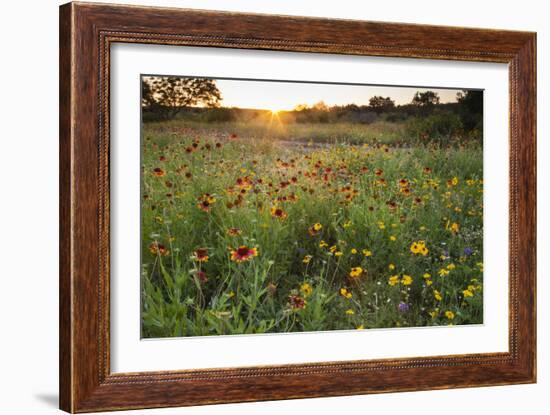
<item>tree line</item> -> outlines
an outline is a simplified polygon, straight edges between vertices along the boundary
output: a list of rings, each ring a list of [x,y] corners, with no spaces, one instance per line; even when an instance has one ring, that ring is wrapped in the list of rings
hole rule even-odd
[[[353,104],[329,106],[322,101],[312,105],[300,104],[290,111],[282,111],[294,122],[317,122],[321,123],[343,121],[361,123],[369,123],[381,119],[391,122],[399,122],[413,118],[437,116],[455,124],[460,123],[461,130],[468,131],[482,128],[483,108],[483,91],[463,90],[457,94],[457,103],[441,103],[438,93],[428,90],[423,92],[417,91],[408,104],[397,105],[390,97],[374,96],[369,99],[368,105],[359,105]],[[169,120],[178,117],[182,112],[205,111],[216,108],[210,115],[209,121],[230,121],[236,119],[239,113],[247,110],[239,109],[220,108],[223,97],[214,80],[203,78],[160,76],[142,77],[141,90],[141,103],[144,114],[144,120]]]

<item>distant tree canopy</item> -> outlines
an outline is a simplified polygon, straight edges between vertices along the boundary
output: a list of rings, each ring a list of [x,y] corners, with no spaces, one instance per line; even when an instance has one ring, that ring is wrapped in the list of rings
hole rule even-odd
[[[373,96],[373,97],[369,99],[369,107],[374,111],[377,113],[388,111],[394,108],[395,106],[395,102],[389,97],[383,98],[385,97],[379,96]]]
[[[329,110],[329,106],[323,101],[321,100],[316,103],[311,107],[313,110],[322,111],[327,111]]]
[[[309,108],[308,104],[302,103],[301,104],[297,104],[294,108],[293,111],[299,112],[300,111],[304,111],[308,109]]]
[[[428,91],[424,92],[416,92],[411,102],[411,104],[422,107],[429,107],[440,103],[440,99],[437,93],[432,91]]]
[[[186,107],[200,106],[207,107],[219,107],[222,96],[214,80],[199,78],[172,77],[164,76],[162,77],[150,77],[142,80],[142,106],[162,119],[172,119]]]

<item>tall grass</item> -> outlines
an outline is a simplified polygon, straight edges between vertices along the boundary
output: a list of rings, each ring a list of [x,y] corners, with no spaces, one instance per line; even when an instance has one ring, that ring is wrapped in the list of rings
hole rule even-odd
[[[404,144],[405,124],[401,123],[392,123],[384,121],[378,121],[371,124],[363,124],[343,122],[331,124],[309,123],[293,123],[287,124],[281,121],[276,114],[271,117],[251,120],[247,122],[239,121],[212,123],[207,123],[177,119],[164,122],[146,123],[147,128],[160,131],[194,135],[224,138],[230,134],[235,134],[240,137],[260,139],[322,143],[335,144],[342,142],[352,144],[374,143],[378,142],[384,144]]]
[[[440,146],[390,147],[380,143],[405,143],[402,125],[383,123],[361,126],[356,124],[278,125],[275,120],[272,125],[225,123],[208,125],[177,121],[143,125],[142,278],[142,336],[161,337],[327,330],[479,323],[483,322],[482,151],[475,145],[446,148]],[[232,260],[232,252],[242,245],[258,251],[240,263]],[[428,253],[412,252],[423,245]],[[208,255],[208,261],[196,253],[200,250]],[[208,197],[208,209],[200,205]],[[315,143],[332,143],[319,147]]]

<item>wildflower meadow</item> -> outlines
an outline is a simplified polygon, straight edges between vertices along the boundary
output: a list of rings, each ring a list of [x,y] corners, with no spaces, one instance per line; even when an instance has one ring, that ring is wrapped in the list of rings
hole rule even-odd
[[[300,111],[256,111],[254,119],[218,119],[221,108],[202,108],[186,115],[142,122],[141,297],[143,338],[341,330],[472,324],[483,323],[483,148],[479,130],[461,127],[447,134],[424,125],[433,114],[418,113],[415,117],[393,119],[378,112],[371,122],[355,122],[348,118],[335,121],[287,119],[300,115]],[[332,117],[330,108],[323,110]]]

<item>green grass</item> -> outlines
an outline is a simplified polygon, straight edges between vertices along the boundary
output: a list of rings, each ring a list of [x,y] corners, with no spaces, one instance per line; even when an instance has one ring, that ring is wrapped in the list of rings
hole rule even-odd
[[[242,123],[198,124],[179,121],[143,125],[142,278],[142,336],[159,337],[308,331],[482,323],[483,240],[482,225],[482,149],[475,145],[453,148],[425,147],[396,148],[379,144],[406,141],[400,124],[377,123],[367,126],[348,124],[301,124],[268,126]],[[233,262],[231,252],[240,246],[257,249],[259,254],[243,262]],[[411,244],[424,240],[426,255],[411,253]],[[193,252],[205,248],[209,261],[199,262]],[[197,206],[208,197],[211,203],[207,212]],[[316,235],[308,231],[316,222],[323,227]],[[358,278],[350,276],[353,267],[364,270]],[[273,208],[282,209],[282,217],[273,216]],[[230,228],[239,229],[238,235],[227,234]],[[307,143],[294,146],[290,141]]]
[[[225,136],[231,134],[236,134],[240,137],[259,139],[294,141],[335,144],[340,142],[356,144],[379,142],[384,144],[394,144],[403,142],[405,131],[405,123],[391,123],[383,121],[378,121],[371,124],[348,123],[344,122],[336,123],[285,123],[280,120],[278,115],[272,117],[264,117],[246,122],[239,121],[220,123],[209,123],[178,119],[163,122],[147,123],[149,128],[158,132],[168,132],[185,134],[191,132],[203,136]]]

